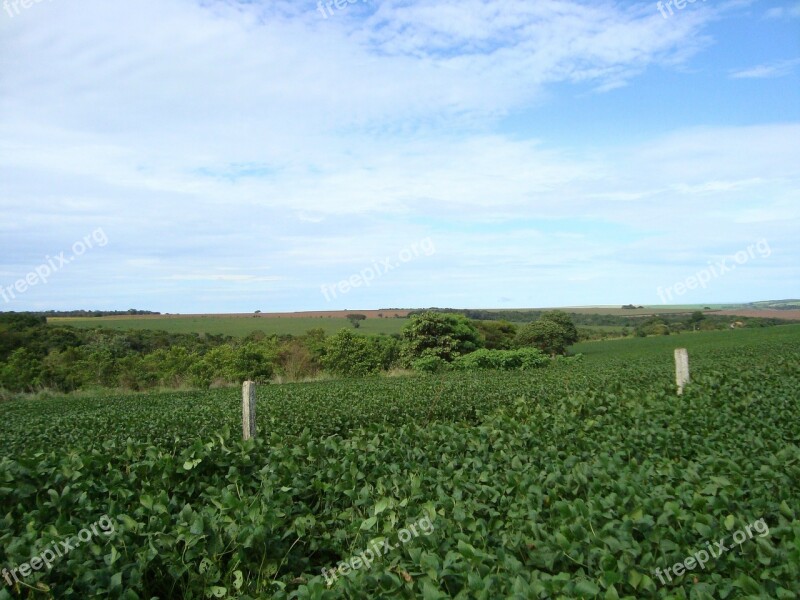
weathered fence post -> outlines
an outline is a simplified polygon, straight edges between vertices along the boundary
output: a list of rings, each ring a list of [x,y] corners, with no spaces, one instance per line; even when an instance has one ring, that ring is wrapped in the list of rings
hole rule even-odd
[[[690,382],[689,358],[687,349],[681,348],[675,350],[676,380],[679,396],[683,393],[685,385]]]
[[[242,396],[242,413],[243,439],[247,440],[256,436],[256,383],[252,381],[246,381],[243,383]]]

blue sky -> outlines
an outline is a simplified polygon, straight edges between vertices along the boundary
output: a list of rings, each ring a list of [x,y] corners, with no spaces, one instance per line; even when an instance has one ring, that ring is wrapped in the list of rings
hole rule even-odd
[[[676,303],[733,302],[800,297],[800,1],[700,0],[660,11],[655,2],[552,0],[380,0],[324,5],[311,1],[138,0],[135,4],[92,0],[7,1],[0,15],[0,310],[139,308],[173,313],[320,310],[423,306],[494,307],[661,304],[668,288]],[[709,274],[711,266],[727,260],[732,265],[736,267]]]

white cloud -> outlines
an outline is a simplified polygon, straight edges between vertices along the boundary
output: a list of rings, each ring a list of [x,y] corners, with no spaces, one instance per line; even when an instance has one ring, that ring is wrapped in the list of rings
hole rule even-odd
[[[281,281],[286,278],[280,277],[259,277],[251,275],[236,275],[212,273],[201,274],[176,274],[160,278],[164,280],[179,281],[214,281],[251,283]]]
[[[9,280],[99,225],[107,232],[111,243],[24,298],[28,305],[103,300],[106,307],[130,306],[131,290],[153,309],[185,312],[223,290],[231,309],[319,307],[317,286],[350,274],[430,234],[438,252],[380,280],[369,293],[388,290],[397,305],[423,295],[433,304],[490,291],[523,305],[537,302],[531,284],[552,290],[548,282],[562,272],[573,285],[558,294],[584,294],[592,277],[603,274],[612,289],[631,285],[670,249],[727,248],[768,227],[776,242],[793,243],[800,220],[797,205],[800,123],[758,126],[675,128],[668,134],[641,133],[637,141],[611,143],[586,131],[581,146],[549,136],[499,126],[502,117],[522,111],[536,124],[536,107],[571,94],[604,98],[634,84],[650,69],[680,68],[710,43],[706,30],[715,13],[702,5],[666,22],[650,4],[564,1],[394,0],[354,4],[324,20],[313,2],[236,3],[145,0],[132,4],[79,0],[39,4],[12,19],[0,19],[0,265]],[[363,306],[387,304],[378,296],[362,295]],[[627,276],[634,255],[639,275]]]
[[[800,63],[800,59],[795,59],[791,60],[785,60],[767,64],[760,65],[732,72],[731,77],[735,79],[759,79],[785,77],[793,74]]]
[[[765,14],[766,18],[771,19],[783,19],[800,18],[800,2],[787,6],[783,6],[773,7],[767,10]]]

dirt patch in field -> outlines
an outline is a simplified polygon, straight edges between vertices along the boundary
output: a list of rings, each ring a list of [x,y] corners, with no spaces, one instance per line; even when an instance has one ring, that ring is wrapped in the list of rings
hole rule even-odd
[[[725,310],[723,311],[715,311],[711,314],[717,315],[732,316],[739,316],[757,318],[771,318],[787,320],[800,320],[800,310]]]

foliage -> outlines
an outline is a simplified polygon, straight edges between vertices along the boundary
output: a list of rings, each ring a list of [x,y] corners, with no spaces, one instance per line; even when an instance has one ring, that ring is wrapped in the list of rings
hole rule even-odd
[[[114,521],[115,533],[80,546],[24,581],[28,586],[0,587],[0,599],[264,598],[310,600],[349,598],[698,598],[793,598],[800,580],[800,351],[800,327],[767,330],[712,332],[683,336],[691,354],[693,381],[682,396],[675,395],[670,337],[581,344],[582,361],[558,359],[546,368],[527,372],[462,372],[415,378],[355,380],[259,387],[258,438],[240,441],[240,397],[227,390],[4,402],[0,438],[0,566],[19,566],[52,542],[66,539],[107,513]],[[744,542],[700,568],[662,586],[654,574],[702,549],[763,518],[770,533]],[[398,529],[429,517],[434,531],[393,547],[387,555],[327,586],[321,571],[358,554],[384,537],[396,542]]]
[[[573,321],[571,316],[565,312],[560,310],[553,310],[542,313],[541,320],[548,320],[560,325],[565,332],[565,341],[567,347],[575,343],[579,340],[578,332],[576,326]]]
[[[278,348],[274,340],[268,340],[263,342],[247,342],[236,345],[221,345],[207,352],[200,360],[195,362],[190,366],[189,371],[193,377],[193,383],[200,387],[207,387],[213,382],[217,381],[225,383],[239,383],[249,380],[260,382],[269,382],[274,372],[274,366],[278,358]]]
[[[562,311],[555,310],[543,313],[539,320],[529,324],[520,329],[514,341],[514,345],[519,348],[531,347],[536,348],[552,356],[565,354],[568,346],[576,343],[579,339],[578,331],[568,314]]]
[[[0,313],[0,387],[9,392],[37,392],[41,390],[68,392],[97,388],[145,390],[161,387],[179,388],[237,384],[245,377],[265,381],[271,375],[282,381],[297,381],[317,376],[324,368],[323,360],[326,350],[326,327],[317,326],[296,337],[275,335],[248,324],[247,334],[239,338],[219,334],[175,333],[146,329],[123,331],[105,328],[85,329],[48,325],[43,317],[24,313]],[[421,346],[426,355],[445,356],[448,362],[481,346],[491,349],[507,349],[516,325],[500,321],[473,322],[477,336],[458,315],[446,315],[442,329],[456,329],[456,337],[445,332],[442,338],[417,339],[403,350],[397,342],[403,338],[400,334],[365,336],[383,371],[400,365],[411,367],[416,359],[412,352],[414,344]],[[704,331],[730,327],[721,317],[706,315],[699,325],[684,321],[686,314],[651,319],[636,332],[642,337],[689,331],[695,328]],[[236,317],[238,323],[256,323],[256,327],[274,321],[292,321],[293,328],[305,321],[328,326],[337,319],[247,319]],[[580,330],[583,340],[624,336],[626,332],[612,327],[596,331]],[[772,321],[761,319],[743,319],[741,324],[748,328],[769,326]],[[172,317],[190,328],[194,322],[209,323],[214,319]],[[368,319],[358,332],[373,331],[371,324],[389,319]],[[161,323],[162,319],[149,317],[138,323]],[[398,331],[403,319],[392,319],[393,327]],[[27,352],[15,355],[13,363],[9,363],[12,354],[22,349]],[[424,345],[429,342],[435,349],[425,350]],[[115,318],[106,323],[119,323]]]
[[[355,329],[359,328],[361,324],[360,322],[366,320],[368,316],[361,314],[348,314],[346,318],[347,318]]]
[[[546,366],[550,361],[549,357],[536,348],[523,348],[515,350],[494,350],[482,349],[456,359],[452,364],[454,369],[463,371],[482,370],[526,370]]]
[[[652,317],[654,313],[669,324],[686,321],[692,311],[685,309],[637,306],[632,309],[628,306],[617,309],[601,308],[587,308],[568,313],[572,322],[579,326],[600,326],[635,327]],[[536,310],[464,309],[433,308],[427,310],[448,314],[459,314],[471,319],[485,321],[496,321],[503,320],[518,324],[523,324],[538,320],[548,311]],[[770,326],[798,322],[774,318],[719,315],[714,312],[706,312],[706,319],[713,322],[716,329],[722,329],[737,321],[743,322],[746,327],[754,326],[757,321],[761,319]],[[756,303],[743,305],[726,306],[723,308],[748,310],[772,308],[772,303]],[[796,304],[785,304],[779,303],[773,307],[790,309]],[[420,314],[427,311],[412,311],[409,316]]]
[[[655,317],[646,321],[638,326],[635,331],[636,335],[640,337],[644,337],[654,335],[670,335],[671,329],[663,319]]]
[[[412,370],[423,373],[441,373],[450,369],[450,363],[437,356],[428,355],[417,359],[412,362],[411,365]]]
[[[510,350],[513,346],[513,342],[517,332],[517,327],[513,324],[504,320],[499,321],[473,321],[474,325],[481,335],[483,340],[483,346],[488,349],[493,350]]]
[[[413,316],[403,331],[404,348],[406,359],[410,362],[416,359],[428,356],[436,356],[446,361],[450,362],[459,356],[475,351],[482,346],[481,337],[474,325],[469,320],[462,316],[453,314],[443,314],[428,312]]]
[[[515,340],[515,345],[519,348],[531,347],[536,348],[552,356],[565,353],[568,345],[567,341],[571,334],[559,324],[553,321],[543,319],[526,325],[520,329]]]
[[[32,391],[36,389],[41,382],[42,368],[41,362],[27,348],[19,348],[13,351],[5,364],[0,364],[0,388],[18,391]]]
[[[352,331],[344,329],[328,339],[325,348],[325,354],[322,360],[324,367],[334,374],[345,377],[361,377],[374,374],[381,370],[383,358],[374,344],[369,339],[356,335]]]

